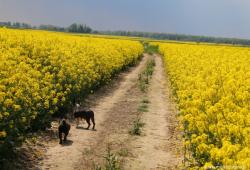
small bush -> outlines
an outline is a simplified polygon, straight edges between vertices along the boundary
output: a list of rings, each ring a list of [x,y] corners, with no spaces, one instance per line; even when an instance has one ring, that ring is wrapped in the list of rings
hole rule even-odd
[[[142,132],[141,129],[144,125],[143,121],[142,123],[141,120],[142,119],[138,118],[133,122],[133,126],[132,129],[128,132],[132,135],[136,135],[140,136]]]
[[[108,145],[107,151],[107,155],[104,157],[106,161],[105,165],[105,169],[108,170],[118,170],[122,169],[120,167],[120,162],[117,156],[113,153],[112,153],[110,148]]]
[[[138,112],[148,112],[148,107],[147,103],[141,103],[138,108]]]
[[[97,164],[94,164],[94,168],[92,169],[97,170],[102,170],[101,166]]]
[[[119,156],[123,157],[127,157],[129,153],[127,148],[121,148],[119,152],[118,153]]]
[[[145,97],[142,101],[142,103],[149,104],[151,102],[146,98]]]

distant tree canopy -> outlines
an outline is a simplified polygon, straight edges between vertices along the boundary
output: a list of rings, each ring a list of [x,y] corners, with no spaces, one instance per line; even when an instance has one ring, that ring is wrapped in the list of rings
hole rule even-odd
[[[41,25],[37,28],[43,30],[55,31],[59,31],[64,32],[66,31],[65,28],[52,25]]]
[[[93,30],[89,27],[85,25],[73,23],[74,24],[72,24],[67,28],[68,32],[83,33],[91,33],[92,31]]]
[[[162,33],[143,32],[131,31],[95,31],[96,34],[110,35],[125,36],[142,37],[155,39],[160,40],[165,40],[184,41],[200,42],[217,43],[229,44],[238,45],[250,45],[250,41],[249,39],[229,38],[214,37],[204,36],[188,35],[182,34]]]
[[[229,44],[238,45],[245,45],[249,46],[250,45],[250,41],[249,39],[229,38],[211,37],[207,36],[202,36],[186,35],[182,34],[162,33],[143,32],[133,31],[103,31],[93,30],[88,26],[84,24],[80,24],[74,23],[67,27],[60,27],[52,25],[47,25],[33,26],[29,24],[25,23],[15,22],[0,22],[0,27],[16,28],[25,29],[36,29],[54,31],[66,32],[79,33],[88,33],[97,34],[110,35],[125,36],[142,37],[155,39],[160,40],[165,40],[186,41],[200,42],[217,43]]]
[[[0,22],[0,27],[4,27],[3,26],[11,28],[18,28],[25,29],[29,29],[33,28],[30,24],[17,22]]]
[[[92,31],[92,30],[89,26],[81,24],[74,23],[72,24],[68,27],[60,27],[52,25],[41,25],[37,27],[35,26],[31,26],[30,24],[15,22],[0,22],[0,27],[16,28],[25,29],[37,29],[53,31],[67,32],[82,33],[91,33]]]

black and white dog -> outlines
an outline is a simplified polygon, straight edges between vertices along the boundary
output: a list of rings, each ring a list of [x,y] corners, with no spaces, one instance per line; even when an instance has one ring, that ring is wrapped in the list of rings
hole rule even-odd
[[[82,107],[78,104],[76,104],[76,110],[74,112],[74,118],[76,119],[77,123],[77,128],[79,124],[79,122],[80,120],[85,119],[87,121],[88,125],[87,129],[89,129],[89,128],[91,124],[90,125],[90,120],[91,120],[93,124],[93,129],[92,127],[93,131],[95,129],[95,125],[94,112],[91,110],[85,110],[80,108]]]

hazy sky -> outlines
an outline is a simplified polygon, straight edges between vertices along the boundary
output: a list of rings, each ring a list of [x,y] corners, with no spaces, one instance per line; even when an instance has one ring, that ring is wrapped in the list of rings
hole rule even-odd
[[[131,30],[155,32],[181,33],[185,34],[204,35],[230,37],[250,38],[250,0],[0,0],[0,21],[16,21],[25,22],[36,25],[43,24],[51,24],[61,26],[67,26],[74,22],[85,23],[93,28],[99,30]]]

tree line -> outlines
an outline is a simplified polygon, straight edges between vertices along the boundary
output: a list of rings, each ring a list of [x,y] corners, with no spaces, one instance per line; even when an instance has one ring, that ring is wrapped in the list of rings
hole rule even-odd
[[[98,34],[109,35],[126,36],[141,37],[154,39],[159,40],[164,40],[183,41],[188,41],[195,42],[200,43],[198,42],[211,43],[226,44],[241,45],[245,45],[249,46],[250,45],[250,41],[249,39],[231,38],[215,37],[207,36],[187,35],[183,34],[165,33],[157,33],[147,32],[129,31],[97,31],[94,33]]]
[[[85,24],[82,24],[74,23],[67,27],[62,27],[51,25],[47,25],[33,26],[29,24],[25,23],[15,22],[0,22],[0,27],[16,28],[23,29],[36,29],[54,31],[64,32],[81,33],[87,33],[98,34],[107,35],[122,36],[141,37],[154,39],[159,40],[168,40],[181,41],[185,41],[198,42],[196,43],[202,42],[224,44],[242,45],[246,45],[248,46],[250,45],[250,41],[249,39],[229,38],[213,37],[209,36],[205,36],[187,35],[183,34],[163,33],[144,32],[132,31],[102,31],[94,30],[90,27]]]
[[[34,29],[45,30],[54,31],[65,32],[82,33],[91,33],[92,31],[92,29],[88,26],[84,24],[80,24],[74,23],[67,27],[61,27],[53,25],[45,25],[33,26],[29,24],[25,23],[15,22],[0,22],[0,27],[14,28],[21,29]]]

